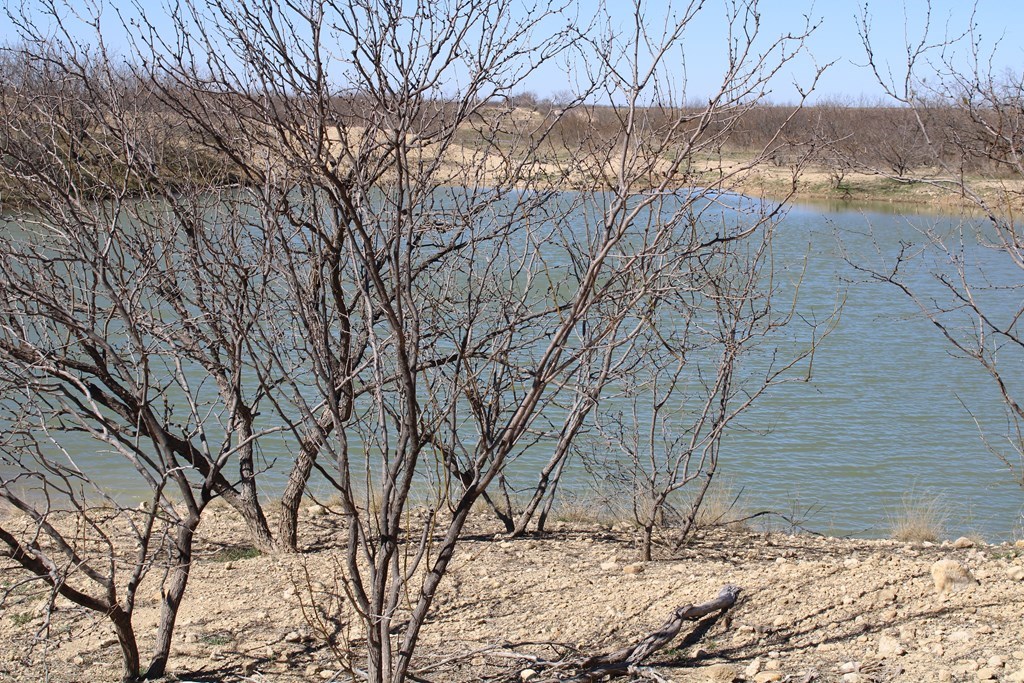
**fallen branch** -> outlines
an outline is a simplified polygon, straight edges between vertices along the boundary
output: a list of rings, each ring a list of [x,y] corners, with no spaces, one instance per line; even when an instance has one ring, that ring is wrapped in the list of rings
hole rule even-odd
[[[725,585],[713,600],[697,605],[687,605],[674,610],[667,621],[658,629],[635,644],[610,653],[590,657],[550,662],[538,662],[530,668],[543,677],[529,679],[541,683],[548,681],[593,681],[601,678],[627,675],[635,672],[647,659],[674,640],[686,621],[696,621],[713,613],[718,612],[707,624],[702,623],[695,631],[696,638],[687,638],[687,644],[691,645],[698,641],[723,614],[735,604],[741,589],[731,585]]]

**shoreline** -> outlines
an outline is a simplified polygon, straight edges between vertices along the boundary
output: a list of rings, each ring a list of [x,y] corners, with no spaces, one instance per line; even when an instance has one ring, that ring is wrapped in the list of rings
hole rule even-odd
[[[424,680],[464,683],[502,675],[517,679],[529,663],[512,655],[554,657],[557,642],[587,655],[604,652],[638,641],[680,605],[708,600],[727,582],[742,588],[741,600],[699,644],[685,649],[677,640],[649,662],[663,679],[679,682],[812,680],[842,682],[1024,680],[1024,646],[1020,641],[1020,614],[1024,612],[1024,543],[989,545],[967,539],[934,543],[846,539],[722,529],[703,530],[677,554],[657,553],[655,562],[637,563],[634,533],[622,527],[555,520],[548,535],[509,540],[484,521],[466,529],[448,575],[443,580],[417,652],[416,668],[430,669]],[[178,624],[169,670],[182,680],[294,682],[343,679],[338,661],[308,618],[311,604],[338,605],[339,519],[307,508],[301,528],[304,554],[262,556],[245,551],[244,527],[229,509],[212,509],[199,528],[199,547]],[[118,654],[107,621],[62,605],[54,615],[48,648],[32,639],[41,622],[37,600],[23,594],[0,614],[0,677],[13,681],[41,681],[46,666],[52,682],[106,680],[118,667]],[[152,580],[141,588],[136,620],[143,650],[150,645],[160,589]],[[955,560],[979,582],[937,594],[932,571],[938,560]],[[359,662],[359,627],[351,620],[343,644]]]

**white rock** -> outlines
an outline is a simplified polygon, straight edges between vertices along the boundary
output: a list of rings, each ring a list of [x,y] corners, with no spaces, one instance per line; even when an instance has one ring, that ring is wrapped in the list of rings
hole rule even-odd
[[[1024,567],[1020,566],[1012,566],[1007,569],[1007,575],[1011,580],[1016,581],[1024,581]]]
[[[619,569],[619,565],[615,560],[610,560],[601,563],[600,568],[603,571],[615,571]]]
[[[732,683],[737,679],[738,675],[737,668],[729,664],[721,663],[702,668],[700,672],[708,683]]]
[[[529,681],[537,676],[539,674],[535,669],[528,668],[521,671],[519,675],[521,681]]]
[[[845,568],[850,569],[857,567],[861,563],[858,559],[854,557],[845,559],[843,563]]]
[[[906,650],[898,639],[888,635],[880,636],[877,650],[880,657],[887,657],[900,656],[906,654]]]
[[[781,671],[764,671],[756,674],[753,679],[755,683],[771,683],[783,680],[784,676]]]
[[[291,631],[285,635],[284,640],[289,643],[297,643],[301,641],[301,635],[296,631]]]
[[[937,594],[944,595],[956,586],[971,584],[977,584],[977,580],[973,576],[963,565],[953,559],[943,559],[935,562],[931,567],[931,573]]]
[[[744,675],[748,678],[752,678],[760,671],[761,667],[761,662],[760,658],[756,658],[750,662],[744,670]]]
[[[984,681],[993,680],[998,678],[998,670],[990,667],[986,667],[981,669],[977,671],[977,681]]]
[[[849,673],[858,672],[861,663],[855,661],[849,661],[842,664],[839,668],[840,673]]]
[[[634,563],[623,566],[623,573],[630,575],[637,575],[643,573],[645,570],[645,566],[641,563]]]
[[[953,543],[953,547],[959,549],[971,548],[975,545],[974,541],[969,538],[963,536],[956,539]]]

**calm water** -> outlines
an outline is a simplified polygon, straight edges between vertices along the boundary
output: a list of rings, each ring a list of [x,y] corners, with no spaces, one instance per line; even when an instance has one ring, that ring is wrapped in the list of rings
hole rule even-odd
[[[783,385],[760,401],[727,437],[720,457],[723,474],[735,491],[742,491],[740,505],[749,510],[768,509],[803,518],[809,529],[836,535],[884,536],[905,498],[937,500],[947,513],[947,534],[979,533],[993,541],[1020,536],[1024,492],[980,439],[972,412],[994,442],[1006,431],[1002,405],[992,383],[976,364],[953,356],[941,336],[894,287],[869,282],[843,259],[874,267],[893,257],[902,241],[921,241],[920,229],[948,232],[958,224],[951,218],[896,214],[873,207],[795,206],[779,227],[775,248],[777,274],[792,283],[804,272],[799,309],[804,316],[827,316],[839,296],[845,298],[841,321],[815,354],[812,382]],[[1021,280],[1021,274],[991,251],[975,249],[970,254],[992,282],[1009,286]],[[528,487],[538,464],[547,461],[548,449],[538,449],[519,458],[511,475],[515,484]],[[129,492],[137,483],[113,460],[106,481],[113,487]],[[288,474],[284,457],[264,479],[265,492],[272,494]],[[991,305],[1008,312],[1019,299],[1019,292],[1005,290],[991,295]],[[569,486],[583,492],[593,483],[582,466],[571,467]],[[926,272],[912,276],[922,291],[938,291]],[[1020,358],[1003,357],[1004,364],[1022,377]],[[313,481],[313,491],[324,492],[325,485]],[[273,459],[272,444],[263,453]]]
[[[770,509],[805,521],[805,527],[830,535],[885,536],[904,505],[934,502],[945,515],[946,533],[953,537],[974,532],[994,541],[1020,537],[1024,494],[1005,465],[984,446],[975,417],[993,444],[1006,434],[1005,413],[999,395],[987,374],[972,361],[954,356],[942,336],[895,287],[870,281],[850,265],[876,266],[893,259],[901,242],[922,242],[922,229],[944,234],[961,224],[953,218],[895,213],[890,206],[794,206],[780,226],[775,244],[777,271],[794,281],[804,272],[798,309],[805,315],[828,316],[838,296],[846,297],[839,324],[814,355],[812,382],[783,385],[758,402],[725,439],[720,462],[722,476],[733,493],[740,493],[739,506],[748,511]],[[1023,274],[992,250],[974,249],[969,254],[992,284],[1014,286]],[[1019,290],[989,294],[993,310],[1010,313],[1019,302]],[[941,293],[933,278],[921,268],[911,274],[911,281],[925,293]],[[1003,367],[1018,378],[1024,377],[1021,357],[1003,356]],[[589,482],[582,467],[573,470],[579,482]],[[528,455],[516,468],[528,472],[531,463]],[[546,459],[546,453],[537,455],[533,465]]]
[[[812,385],[787,385],[754,408],[745,421],[752,428],[769,430],[767,434],[735,433],[722,456],[725,471],[748,498],[748,506],[800,513],[811,505],[821,507],[808,526],[829,534],[886,535],[904,500],[936,500],[947,514],[948,534],[979,533],[992,540],[1019,536],[1024,490],[1015,485],[1004,464],[984,446],[972,413],[995,444],[1006,432],[1003,407],[992,381],[972,360],[954,357],[948,344],[908,298],[892,286],[868,281],[842,258],[869,266],[892,261],[901,241],[922,242],[920,230],[929,229],[941,234],[957,228],[953,219],[883,213],[853,209],[841,211],[795,206],[780,228],[781,248],[791,259],[802,247],[809,250],[802,308],[826,309],[838,289],[847,295],[840,324],[815,355]],[[993,283],[1011,285],[1021,280],[1021,273],[992,250],[974,249],[968,255]],[[993,310],[1011,312],[1019,302],[1019,291],[1004,291],[989,295]],[[933,278],[920,271],[910,277],[922,291],[942,296]],[[1008,355],[1001,360],[1014,377],[1022,376],[1021,358]]]

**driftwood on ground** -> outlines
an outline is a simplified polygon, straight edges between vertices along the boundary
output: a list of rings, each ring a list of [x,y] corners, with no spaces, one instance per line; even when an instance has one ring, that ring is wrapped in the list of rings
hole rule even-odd
[[[578,657],[551,662],[537,661],[530,667],[536,675],[521,671],[519,677],[539,683],[550,681],[575,681],[582,682],[631,674],[655,653],[676,639],[685,621],[695,621],[717,612],[712,618],[703,622],[683,640],[687,646],[697,643],[718,619],[736,603],[741,589],[737,586],[725,585],[715,598],[702,604],[682,606],[674,610],[667,621],[658,629],[636,643],[613,652],[589,657]]]

